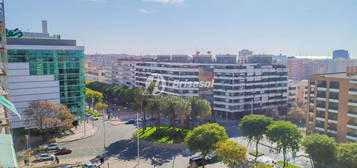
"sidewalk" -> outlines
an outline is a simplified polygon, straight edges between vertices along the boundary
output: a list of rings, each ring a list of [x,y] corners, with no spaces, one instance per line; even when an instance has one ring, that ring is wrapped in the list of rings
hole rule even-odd
[[[81,139],[87,138],[94,135],[98,130],[98,128],[90,121],[84,123],[84,121],[82,121],[77,128],[78,129],[74,128],[70,129],[74,132],[74,134],[58,138],[56,138],[56,141],[60,143],[73,141]]]
[[[114,117],[109,120],[107,120],[108,123],[112,125],[119,125],[124,124],[124,121],[130,119],[135,119],[137,114],[135,113],[137,112],[121,112],[120,111],[119,116],[118,118]]]

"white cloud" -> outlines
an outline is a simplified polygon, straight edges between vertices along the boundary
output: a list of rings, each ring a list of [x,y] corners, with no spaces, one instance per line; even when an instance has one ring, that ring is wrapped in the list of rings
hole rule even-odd
[[[139,12],[145,14],[150,14],[154,12],[153,10],[143,9],[144,8],[140,9],[139,8]]]
[[[182,3],[186,0],[142,0],[145,2],[153,2],[162,3],[173,4],[177,4]]]

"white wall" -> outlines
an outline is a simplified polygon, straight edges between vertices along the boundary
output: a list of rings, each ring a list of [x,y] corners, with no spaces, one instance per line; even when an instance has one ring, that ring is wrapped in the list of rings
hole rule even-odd
[[[26,114],[24,114],[24,110],[28,107],[31,102],[34,101],[51,100],[60,103],[60,99],[59,82],[55,80],[53,75],[29,75],[29,63],[8,63],[8,72],[9,76],[8,81],[8,90],[10,99],[15,105],[18,111],[22,116],[22,121],[15,115],[10,113],[10,117],[12,121],[12,127],[14,128],[25,127]]]

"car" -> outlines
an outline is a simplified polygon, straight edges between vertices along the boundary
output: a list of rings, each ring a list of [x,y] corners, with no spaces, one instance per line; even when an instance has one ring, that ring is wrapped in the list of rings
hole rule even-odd
[[[58,150],[57,151],[55,154],[56,155],[64,155],[72,153],[72,150],[71,150],[67,148],[62,148]]]
[[[96,168],[96,166],[90,163],[86,163],[84,166],[84,168]]]
[[[125,120],[125,124],[135,124],[136,121],[134,119],[130,119],[126,121]]]
[[[52,160],[56,157],[52,154],[45,153],[37,155],[36,159],[40,161],[51,160]]]
[[[155,122],[156,120],[156,118],[154,117],[150,117],[146,119],[148,120],[146,121]]]
[[[47,145],[46,148],[48,150],[56,150],[60,149],[60,145],[59,147],[58,143],[51,143]]]
[[[94,120],[94,121],[99,120],[99,117],[94,116],[90,116],[89,119]]]
[[[198,167],[203,166],[204,161],[206,165],[207,164],[215,163],[219,160],[217,160],[217,156],[212,154],[210,155],[208,155],[204,160],[203,156],[198,156],[190,158],[189,163],[191,166],[192,167]]]

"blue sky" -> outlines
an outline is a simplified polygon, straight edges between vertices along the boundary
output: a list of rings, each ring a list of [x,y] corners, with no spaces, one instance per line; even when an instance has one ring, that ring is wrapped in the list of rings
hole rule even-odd
[[[118,53],[141,54],[192,54],[198,50],[204,52],[209,50],[216,54],[229,53],[236,53],[241,49],[250,49],[258,53],[265,53],[276,54],[280,53],[296,56],[331,56],[332,50],[341,48],[349,50],[351,55],[357,57],[357,0],[351,0],[6,0],[6,22],[8,28],[20,28],[25,31],[41,31],[41,20],[48,20],[49,32],[53,34],[61,34],[63,38],[76,39],[79,45],[84,45],[87,53]]]

